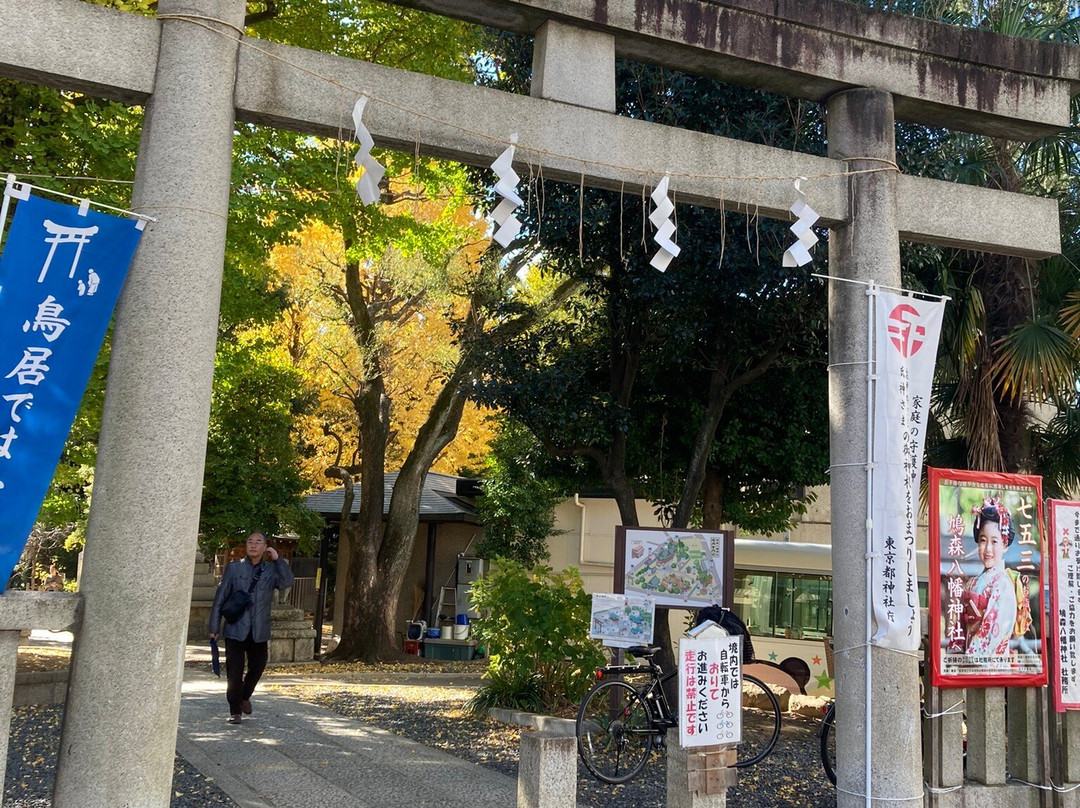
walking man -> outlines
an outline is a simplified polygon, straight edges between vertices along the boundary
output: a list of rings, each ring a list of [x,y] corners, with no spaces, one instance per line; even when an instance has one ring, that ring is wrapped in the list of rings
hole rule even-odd
[[[209,630],[211,639],[216,639],[223,616],[225,620],[224,634],[226,649],[227,696],[230,712],[229,723],[240,724],[243,714],[252,714],[251,696],[266,666],[271,628],[271,602],[274,589],[286,589],[293,585],[294,576],[286,560],[280,557],[275,548],[268,546],[266,536],[260,532],[254,532],[247,538],[245,559],[228,564],[216,593],[210,617]]]

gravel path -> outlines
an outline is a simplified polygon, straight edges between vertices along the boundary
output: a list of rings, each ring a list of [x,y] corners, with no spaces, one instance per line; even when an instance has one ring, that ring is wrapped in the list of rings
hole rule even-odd
[[[13,710],[7,764],[7,774],[4,791],[4,808],[50,808],[63,709],[62,705],[17,708]],[[217,806],[236,808],[236,804],[210,780],[197,771],[178,754],[175,761],[171,808],[199,808]]]
[[[521,728],[465,713],[464,705],[472,693],[471,689],[399,685],[360,685],[329,682],[315,686],[275,686],[265,683],[275,691],[316,704],[516,778]],[[816,720],[785,716],[780,739],[772,755],[759,765],[740,772],[740,784],[727,793],[730,808],[835,808],[835,792],[824,777],[817,755]],[[16,708],[12,720],[3,808],[49,808],[63,708],[59,706]],[[665,771],[663,754],[657,754],[641,776],[622,786],[608,786],[592,778],[579,766],[578,803],[596,808],[665,808]],[[177,754],[171,808],[236,807],[236,803]]]
[[[480,764],[516,778],[521,729],[467,714],[462,710],[472,691],[455,688],[369,685],[347,685],[335,684],[316,687],[304,686],[274,688],[279,692],[311,702],[440,749],[462,759]],[[759,765],[740,772],[740,784],[727,793],[730,808],[836,808],[835,792],[824,776],[817,754],[816,720],[785,716],[780,739],[772,755]],[[663,756],[657,754],[640,777],[622,786],[609,786],[592,778],[579,766],[578,803],[596,808],[665,808],[665,769]]]

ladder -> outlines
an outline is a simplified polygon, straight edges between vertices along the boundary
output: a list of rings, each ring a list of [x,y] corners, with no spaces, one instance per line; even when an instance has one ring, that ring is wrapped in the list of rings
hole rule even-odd
[[[438,627],[438,619],[440,615],[452,621],[456,618],[457,610],[457,591],[455,586],[444,586],[441,589],[440,597],[438,603],[436,611],[432,616],[435,620],[434,627]]]

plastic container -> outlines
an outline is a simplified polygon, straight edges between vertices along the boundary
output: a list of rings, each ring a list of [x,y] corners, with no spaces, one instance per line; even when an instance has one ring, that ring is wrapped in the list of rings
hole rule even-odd
[[[469,617],[467,613],[459,613],[456,617],[456,625],[460,626],[469,624]]]
[[[445,643],[441,641],[426,642],[424,646],[424,654],[425,658],[436,660],[457,661],[467,661],[472,659],[475,648],[473,643]]]
[[[453,638],[453,626],[449,625],[443,625],[440,630],[439,638],[445,640]]]
[[[453,626],[453,633],[452,638],[456,640],[464,640],[468,639],[470,626],[467,623],[462,625],[457,625]]]
[[[441,632],[439,628],[431,628],[427,630],[426,635],[429,638],[440,638]]]
[[[412,640],[406,639],[404,645],[404,653],[411,655],[419,655],[420,649],[420,640]]]

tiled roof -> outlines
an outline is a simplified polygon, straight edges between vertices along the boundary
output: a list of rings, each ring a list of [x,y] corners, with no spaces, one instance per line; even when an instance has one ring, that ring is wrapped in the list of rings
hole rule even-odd
[[[429,472],[421,495],[420,522],[460,522],[475,523],[477,519],[474,504],[475,480],[437,473]],[[344,486],[336,489],[311,494],[304,499],[306,507],[327,517],[339,517],[344,501]],[[390,499],[398,473],[390,472],[384,476],[384,517],[388,512]],[[356,494],[351,509],[351,513],[358,513],[360,508],[359,483],[356,483]]]

